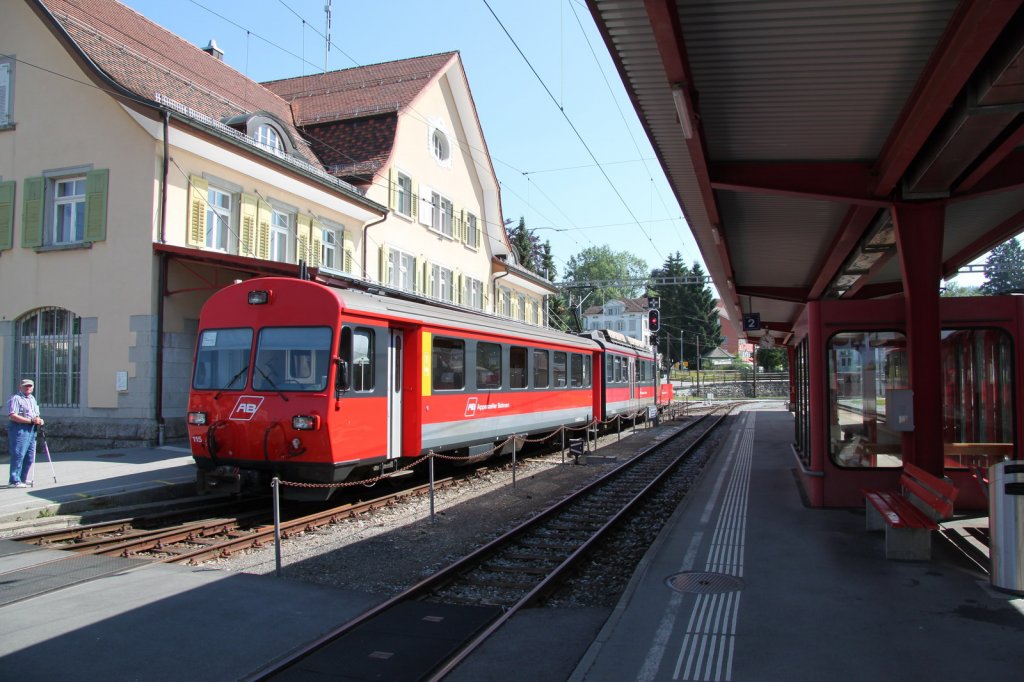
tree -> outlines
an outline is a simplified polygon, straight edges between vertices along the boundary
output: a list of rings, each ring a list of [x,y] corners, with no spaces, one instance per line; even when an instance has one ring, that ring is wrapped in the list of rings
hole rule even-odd
[[[647,277],[647,265],[642,259],[628,252],[614,252],[608,245],[597,247],[590,247],[568,260],[564,279],[576,282],[602,280],[618,280],[643,279]],[[640,285],[625,285],[596,288],[586,302],[587,305],[601,305],[610,300],[625,300],[637,297],[643,289]]]
[[[539,270],[539,264],[541,252],[541,246],[538,238],[528,230],[525,224],[525,219],[521,217],[517,226],[507,231],[510,243],[520,266],[532,272],[543,275],[543,271]]]
[[[964,286],[954,282],[946,282],[941,295],[943,297],[970,297],[982,295],[980,287]]]
[[[697,367],[698,351],[701,356],[720,345],[721,328],[715,300],[710,287],[692,284],[662,285],[647,294],[659,298],[663,331],[658,334],[663,356],[670,363],[686,361],[692,369]],[[700,265],[696,262],[688,269],[684,264],[681,254],[677,252],[667,258],[662,268],[652,271],[652,277],[691,277],[701,282],[705,275]],[[678,342],[682,335],[682,343]]]
[[[785,369],[788,363],[788,355],[785,349],[776,346],[765,348],[759,348],[756,353],[756,358],[758,365],[763,372],[777,371]]]
[[[1024,290],[1024,251],[1015,237],[992,249],[985,263],[984,270],[986,280],[980,287],[980,292],[985,295],[997,295]]]

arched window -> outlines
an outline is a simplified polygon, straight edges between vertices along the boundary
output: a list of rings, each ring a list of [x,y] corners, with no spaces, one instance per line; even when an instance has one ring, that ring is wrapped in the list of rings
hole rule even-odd
[[[275,128],[268,124],[260,124],[257,128],[255,138],[258,143],[278,151],[284,152],[284,145],[281,136]]]
[[[80,351],[81,347],[81,318],[70,311],[59,308],[44,308],[35,311],[18,320],[15,344],[17,354],[16,369],[18,378],[32,378],[35,382],[35,397],[42,407],[78,407],[80,403],[81,373]]]

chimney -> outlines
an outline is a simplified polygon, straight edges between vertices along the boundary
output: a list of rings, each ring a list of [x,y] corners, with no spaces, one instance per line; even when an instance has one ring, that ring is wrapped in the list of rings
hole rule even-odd
[[[215,39],[211,39],[208,45],[202,50],[209,54],[218,60],[223,62],[223,58],[224,52],[218,46]]]

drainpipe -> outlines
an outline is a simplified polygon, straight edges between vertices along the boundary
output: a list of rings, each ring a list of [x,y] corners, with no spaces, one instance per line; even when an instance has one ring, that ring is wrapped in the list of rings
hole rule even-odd
[[[500,296],[499,296],[496,284],[498,279],[508,276],[509,273],[507,269],[505,271],[498,274],[492,278],[492,290],[494,294],[493,299],[493,313],[496,315],[500,315],[500,311],[498,309],[500,302]]]
[[[158,274],[158,290],[155,351],[154,404],[155,419],[157,426],[157,446],[163,446],[165,439],[165,422],[163,414],[163,401],[162,397],[164,372],[163,363],[164,346],[163,342],[165,315],[164,303],[167,281],[168,258],[166,252],[159,255]],[[168,139],[170,112],[164,109],[163,126],[163,148],[162,175],[160,193],[159,240],[161,244],[165,243],[165,237],[167,214],[167,196],[169,165],[169,143]]]
[[[362,233],[362,271],[364,279],[368,279],[367,264],[367,250],[368,238],[367,240],[368,229],[383,222],[387,219],[388,215],[387,213],[378,220],[365,224]],[[385,284],[383,281],[381,284]]]

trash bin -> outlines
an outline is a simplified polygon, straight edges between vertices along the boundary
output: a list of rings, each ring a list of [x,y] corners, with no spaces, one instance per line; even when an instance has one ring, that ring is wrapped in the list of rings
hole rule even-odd
[[[1018,594],[1024,594],[1024,511],[1024,460],[1009,460],[998,463],[990,468],[989,478],[990,572],[991,584],[998,589]]]

